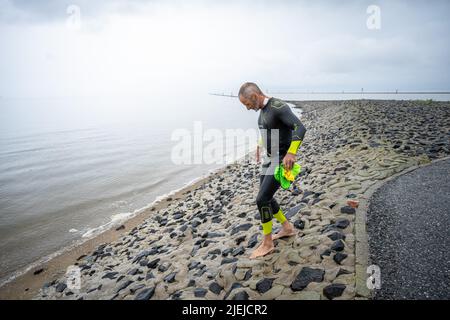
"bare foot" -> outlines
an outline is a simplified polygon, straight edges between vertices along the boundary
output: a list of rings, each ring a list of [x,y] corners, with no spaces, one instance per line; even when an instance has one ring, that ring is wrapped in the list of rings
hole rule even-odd
[[[286,221],[282,226],[281,230],[277,233],[273,235],[272,239],[274,240],[285,237],[293,236],[297,234],[297,233],[294,228],[290,222]]]
[[[274,249],[274,247],[273,243],[267,244],[264,242],[262,242],[258,248],[254,250],[250,256],[250,259],[254,259],[268,254],[272,252]]]

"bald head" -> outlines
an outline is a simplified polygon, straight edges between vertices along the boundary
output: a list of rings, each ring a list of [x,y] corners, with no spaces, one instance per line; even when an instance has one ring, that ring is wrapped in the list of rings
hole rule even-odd
[[[245,105],[248,110],[252,110],[257,111],[263,107],[263,103],[265,96],[258,86],[254,83],[250,82],[246,82],[240,88],[238,96],[241,103]]]
[[[247,99],[251,99],[253,95],[261,95],[263,94],[259,87],[254,83],[250,82],[245,82],[241,87],[239,91],[239,97],[242,97]]]

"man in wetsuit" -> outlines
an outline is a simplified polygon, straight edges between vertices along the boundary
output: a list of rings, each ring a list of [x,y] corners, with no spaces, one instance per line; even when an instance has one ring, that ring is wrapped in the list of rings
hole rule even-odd
[[[260,111],[258,120],[258,124],[261,134],[261,138],[258,144],[256,155],[257,162],[260,163],[260,152],[261,142],[263,143],[267,156],[261,168],[260,187],[256,202],[260,215],[263,229],[264,239],[257,249],[253,251],[250,257],[253,259],[268,254],[274,250],[273,240],[284,237],[292,236],[296,234],[294,227],[285,217],[278,203],[273,197],[280,185],[274,176],[274,167],[282,163],[287,170],[291,169],[296,160],[296,155],[306,133],[306,129],[297,116],[295,116],[290,107],[282,100],[264,95],[257,85],[248,81],[241,86],[238,97],[242,104],[244,104],[248,110]],[[281,230],[276,234],[272,236],[272,220],[274,216],[282,225]]]

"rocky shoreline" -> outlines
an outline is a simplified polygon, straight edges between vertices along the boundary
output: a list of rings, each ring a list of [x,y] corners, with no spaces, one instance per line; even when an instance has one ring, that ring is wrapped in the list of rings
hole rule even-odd
[[[360,201],[372,184],[413,166],[446,156],[450,153],[450,102],[362,100],[346,101],[322,101],[290,102],[303,108],[303,121],[308,131],[299,152],[298,161],[303,168],[294,188],[278,191],[276,197],[289,218],[298,230],[298,236],[277,240],[274,253],[256,260],[247,258],[262,236],[261,227],[255,203],[259,178],[259,167],[252,158],[247,157],[226,168],[195,188],[186,191],[184,198],[170,201],[167,206],[155,209],[147,219],[115,241],[103,243],[89,254],[81,256],[73,263],[81,269],[81,289],[68,289],[65,275],[51,279],[35,294],[34,299],[295,299],[361,299],[356,289],[355,218],[359,208],[349,205],[348,200]],[[274,221],[274,233],[280,227]]]

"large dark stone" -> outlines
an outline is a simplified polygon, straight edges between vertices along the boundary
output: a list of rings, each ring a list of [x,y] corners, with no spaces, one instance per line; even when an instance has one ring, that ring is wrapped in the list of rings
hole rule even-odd
[[[132,268],[128,273],[128,275],[136,275],[140,270],[137,268]]]
[[[158,249],[154,248],[153,248],[149,250],[145,250],[141,252],[137,255],[135,257],[132,262],[135,263],[139,262],[142,259],[150,255],[153,255],[158,253]]]
[[[249,298],[249,297],[248,293],[244,290],[242,291],[241,291],[235,294],[233,298],[231,299],[234,300],[248,300]]]
[[[55,289],[56,292],[62,292],[66,289],[67,285],[65,283],[61,282],[59,283],[58,283]]]
[[[177,220],[182,218],[184,215],[183,213],[179,212],[175,213],[174,213],[172,217],[173,217],[173,219]]]
[[[147,257],[148,255],[149,250],[145,250],[139,253],[139,254],[135,256],[132,262],[133,263],[139,262],[141,259]]]
[[[226,257],[227,255],[233,251],[233,248],[228,248],[222,251],[222,256]]]
[[[233,283],[230,289],[226,294],[223,299],[224,300],[226,300],[228,296],[229,296],[232,291],[238,288],[242,288],[242,284],[238,283],[240,282],[236,282],[234,283]]]
[[[296,215],[300,210],[303,205],[299,204],[300,205],[297,205],[291,208],[285,213],[285,217],[288,219],[289,219]]]
[[[124,282],[117,288],[116,293],[117,293],[126,288],[131,284],[134,282],[130,280],[128,280]]]
[[[356,212],[355,208],[349,206],[345,206],[340,209],[341,214],[342,213],[349,214],[355,214]]]
[[[191,251],[190,255],[193,257],[196,254],[200,247],[200,245],[194,245],[192,250]]]
[[[246,217],[246,212],[243,212],[239,214],[238,213],[237,217],[242,218]]]
[[[201,224],[202,223],[198,220],[196,219],[192,221],[191,224],[192,227],[195,228]]]
[[[235,258],[223,258],[221,262],[221,265],[235,262],[239,259]]]
[[[272,284],[274,280],[274,279],[269,278],[265,278],[256,283],[256,290],[261,294],[266,292],[272,288]]]
[[[330,256],[331,254],[331,250],[329,249],[327,249],[320,254],[320,258],[323,259],[324,256]]]
[[[245,242],[246,236],[247,235],[244,235],[239,237],[235,240],[235,241],[237,245],[240,245],[244,240]]]
[[[344,250],[345,246],[344,242],[342,240],[339,240],[335,241],[331,247],[331,250],[336,251],[340,251]]]
[[[337,220],[334,224],[337,228],[344,229],[350,224],[349,220],[341,218],[342,219],[337,219]]]
[[[148,288],[144,289],[138,293],[134,300],[150,300],[154,294],[155,290],[155,287],[151,288]]]
[[[215,255],[221,254],[221,250],[217,248],[218,249],[211,250],[207,253],[212,255],[216,254]]]
[[[158,268],[158,269],[160,272],[164,272],[167,271],[170,265],[167,263],[163,264],[161,264]]]
[[[223,286],[222,288],[217,282],[212,282],[209,286],[209,290],[217,295],[223,290]]]
[[[206,232],[200,236],[203,238],[210,238],[221,237],[225,235],[225,234],[217,232]]]
[[[140,260],[139,265],[142,267],[147,266],[149,262],[147,258],[146,258],[142,260]]]
[[[220,223],[222,220],[223,219],[217,216],[215,218],[214,216],[211,220],[212,223]]]
[[[324,277],[325,271],[321,269],[315,269],[307,267],[303,267],[291,285],[291,289],[294,291],[300,291],[307,287],[308,284],[312,282],[322,282]]]
[[[153,269],[156,268],[160,260],[158,257],[157,259],[151,261],[147,264],[147,268],[148,267]]]
[[[333,233],[328,235],[329,238],[334,241],[338,240],[345,239],[345,235],[343,233],[339,232],[333,232]]]
[[[194,291],[195,298],[196,297],[204,297],[206,295],[207,291],[206,289],[202,288],[196,288]]]
[[[204,241],[205,243],[205,239],[201,238],[199,238],[199,240],[198,238],[194,244],[195,245],[199,245],[203,243]]]
[[[215,243],[218,241],[207,240],[203,242],[202,247],[206,247],[211,243]]]
[[[341,296],[346,287],[344,284],[332,284],[328,286],[326,286],[323,290],[323,292],[324,296],[331,300],[334,298]]]
[[[246,281],[250,279],[252,275],[252,269],[249,269],[245,274],[243,281]]]
[[[106,278],[111,280],[116,279],[118,272],[109,272],[105,274],[102,278],[103,279],[105,279]]]
[[[175,279],[177,272],[173,272],[168,275],[164,277],[164,281],[168,283],[171,283],[175,281]]]
[[[341,253],[342,252],[337,252],[333,257],[333,259],[336,263],[341,264],[342,261],[347,258],[347,254]]]
[[[249,240],[247,246],[248,248],[252,248],[257,244],[257,240],[258,234],[255,233]]]
[[[231,234],[232,235],[233,235],[241,231],[245,231],[249,230],[252,226],[252,224],[250,223],[244,223],[246,224],[242,224],[232,229]]]
[[[187,287],[191,287],[195,285],[196,283],[197,282],[193,279],[190,279],[189,283],[188,283]]]
[[[241,254],[245,253],[245,250],[243,246],[241,246],[233,250],[232,255],[233,256],[241,255]]]

